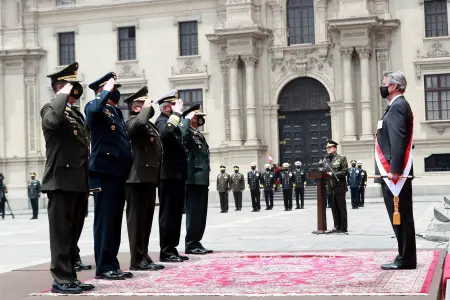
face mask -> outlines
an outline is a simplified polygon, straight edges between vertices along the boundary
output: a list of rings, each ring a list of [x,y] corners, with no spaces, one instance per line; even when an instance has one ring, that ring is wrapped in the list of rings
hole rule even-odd
[[[235,168],[234,172],[237,173],[240,171],[236,169]]]
[[[352,164],[352,167],[355,167],[356,165],[357,164]]]
[[[357,167],[361,169],[362,167],[363,166],[359,166]]]
[[[296,166],[297,169],[300,169],[301,166]]]
[[[226,171],[223,169],[221,169],[221,173],[224,173]]]
[[[83,92],[83,88],[79,82],[73,84],[73,87],[70,93],[70,96],[76,99],[78,99],[82,96]]]
[[[270,170],[270,168],[266,168],[266,171],[269,172]]]
[[[252,170],[255,170],[257,168],[255,167],[251,167]]]
[[[389,95],[388,87],[384,86],[380,86],[380,94],[383,99],[386,99]]]
[[[121,94],[120,93],[118,90],[114,90],[110,92],[109,99],[115,103],[117,104],[119,102]]]

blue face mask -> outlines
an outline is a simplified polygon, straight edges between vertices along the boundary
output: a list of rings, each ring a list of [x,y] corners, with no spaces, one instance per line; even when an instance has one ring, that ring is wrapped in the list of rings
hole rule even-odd
[[[109,99],[115,103],[117,104],[119,102],[121,94],[120,93],[118,90],[114,90],[110,92]]]

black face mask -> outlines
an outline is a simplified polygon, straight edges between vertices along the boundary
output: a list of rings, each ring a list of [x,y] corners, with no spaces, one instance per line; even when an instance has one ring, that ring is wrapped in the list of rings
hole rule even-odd
[[[361,167],[363,166],[358,166],[359,169],[363,168]]]
[[[302,167],[300,166],[296,166],[297,169],[300,169]]]
[[[352,167],[355,167],[357,165],[355,164],[351,164]]]
[[[266,171],[269,172],[270,170],[270,168],[266,168]]]
[[[235,173],[238,173],[240,171],[238,170],[234,170]]]
[[[252,170],[255,170],[257,168],[255,167],[251,167]]]
[[[380,94],[383,99],[386,99],[389,95],[388,87],[386,86],[380,86]]]
[[[121,94],[120,93],[118,90],[114,90],[110,92],[109,99],[115,103],[117,104],[119,102]]]
[[[223,169],[219,170],[222,172],[220,173],[225,173],[225,170]]]

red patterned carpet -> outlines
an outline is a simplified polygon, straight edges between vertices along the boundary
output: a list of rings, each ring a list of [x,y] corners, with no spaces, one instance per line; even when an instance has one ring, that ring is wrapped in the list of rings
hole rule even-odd
[[[340,296],[351,295],[427,295],[439,257],[439,252],[431,250],[419,250],[418,255],[418,268],[414,270],[384,271],[379,268],[381,264],[393,261],[396,251],[351,251],[299,253],[221,253],[202,256],[190,256],[190,261],[179,264],[166,264],[166,269],[158,272],[134,272],[135,278],[123,281],[104,281],[92,280],[88,281],[96,286],[95,290],[84,294],[97,296],[116,295],[165,295],[170,296],[181,295],[254,296],[265,296],[336,295]],[[47,291],[36,295],[53,295]]]

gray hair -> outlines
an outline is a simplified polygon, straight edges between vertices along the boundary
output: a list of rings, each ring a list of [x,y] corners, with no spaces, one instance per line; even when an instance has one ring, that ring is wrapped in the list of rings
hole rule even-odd
[[[387,72],[383,72],[383,76],[387,78],[390,85],[395,84],[399,85],[398,86],[398,90],[402,92],[403,92],[406,90],[407,82],[404,73],[400,71],[385,71]]]
[[[163,102],[163,103],[159,105],[160,111],[162,112],[164,107],[170,104],[170,102]]]

